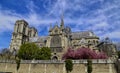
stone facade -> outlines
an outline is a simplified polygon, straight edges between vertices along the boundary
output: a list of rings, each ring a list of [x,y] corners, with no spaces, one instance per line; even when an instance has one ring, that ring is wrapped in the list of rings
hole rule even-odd
[[[37,31],[34,27],[29,27],[28,23],[24,20],[17,20],[14,27],[14,31],[12,35],[12,37],[10,45],[10,51],[17,50],[20,48],[20,45],[26,42],[28,42],[30,37],[34,37],[38,36]]]
[[[112,42],[108,37],[106,38],[100,42],[99,43],[97,46],[100,50],[98,50],[102,52],[103,50],[107,55],[108,57],[114,59],[118,58],[116,45],[112,43]]]
[[[46,60],[42,61],[41,60],[29,61],[21,61],[20,67],[18,71],[16,70],[17,64],[16,65],[15,61],[5,61],[1,60],[3,61],[0,60],[0,72],[4,72],[15,73],[67,73],[65,68],[65,64],[64,61],[55,60],[51,60],[47,61]],[[92,66],[93,70],[92,73],[117,73],[115,68],[114,65],[114,61],[112,61],[107,59],[103,59],[101,60],[92,60]],[[73,70],[69,73],[87,73],[87,60],[73,60]]]
[[[18,50],[20,46],[20,45],[26,42],[33,42],[40,46],[41,47],[50,47],[52,52],[52,58],[62,59],[61,58],[62,54],[65,53],[68,48],[71,47],[75,49],[82,47],[86,47],[96,51],[98,50],[96,46],[97,45],[99,41],[99,37],[98,37],[91,31],[84,31],[76,32],[72,32],[70,27],[64,25],[64,21],[62,17],[61,20],[60,26],[59,27],[57,23],[54,27],[50,26],[49,31],[49,32],[48,36],[37,36],[37,30],[35,28],[31,27],[29,27],[28,23],[24,20],[20,20],[16,21],[13,34],[12,37],[12,39],[10,45],[10,50],[15,50],[13,49]]]

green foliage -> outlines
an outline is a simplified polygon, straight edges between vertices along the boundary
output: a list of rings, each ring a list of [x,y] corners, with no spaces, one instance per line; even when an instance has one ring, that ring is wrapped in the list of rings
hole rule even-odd
[[[71,72],[73,69],[73,64],[71,59],[66,59],[65,64],[66,69],[67,73]]]
[[[50,48],[46,47],[43,47],[37,51],[35,57],[35,59],[40,60],[49,60],[51,57],[51,52]]]
[[[89,59],[87,61],[87,71],[88,73],[92,73],[92,61],[93,60]]]
[[[34,59],[36,53],[39,49],[39,48],[36,44],[32,43],[26,43],[22,45],[21,46],[18,52],[18,57],[21,59],[27,60],[31,60]]]
[[[18,56],[20,59],[27,60],[37,59],[38,60],[47,60],[51,58],[51,52],[50,48],[46,47],[42,47],[41,50],[36,44],[32,43],[26,43],[22,45],[21,46],[18,52]]]
[[[16,60],[17,67],[17,71],[19,69],[20,65],[20,59],[18,57]]]
[[[120,51],[118,51],[118,58],[120,58]]]

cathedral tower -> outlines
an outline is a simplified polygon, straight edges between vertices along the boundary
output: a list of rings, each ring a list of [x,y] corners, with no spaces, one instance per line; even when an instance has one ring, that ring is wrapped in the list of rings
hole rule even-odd
[[[29,41],[29,37],[33,37],[37,36],[37,30],[35,28],[31,27],[29,27],[27,22],[24,20],[17,20],[15,24],[14,29],[12,36],[11,42],[10,45],[10,51],[17,50],[20,48],[21,44],[25,44],[24,43]]]

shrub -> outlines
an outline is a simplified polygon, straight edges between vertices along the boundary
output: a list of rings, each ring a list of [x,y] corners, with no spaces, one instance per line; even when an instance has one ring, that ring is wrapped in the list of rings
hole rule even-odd
[[[65,62],[65,66],[67,73],[71,72],[73,69],[73,64],[71,59],[66,59]]]
[[[20,66],[20,61],[21,61],[18,57],[16,60],[17,67],[17,71],[18,70]]]
[[[89,59],[87,61],[87,71],[88,73],[92,73],[92,61],[93,60]]]

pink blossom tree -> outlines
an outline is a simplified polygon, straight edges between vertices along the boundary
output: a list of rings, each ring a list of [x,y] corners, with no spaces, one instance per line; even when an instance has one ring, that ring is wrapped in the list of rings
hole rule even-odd
[[[62,58],[65,59],[74,59],[75,55],[74,51],[75,52],[73,49],[69,48],[65,54],[64,54]]]
[[[74,49],[69,48],[65,54],[64,53],[62,59],[75,59],[73,60],[78,59],[104,59],[108,58],[106,54],[103,52],[96,53],[96,52],[88,48],[79,48],[76,50],[72,50]]]
[[[103,52],[99,52],[98,54],[98,58],[101,59],[107,59],[109,57]]]

